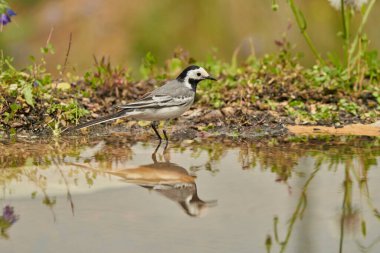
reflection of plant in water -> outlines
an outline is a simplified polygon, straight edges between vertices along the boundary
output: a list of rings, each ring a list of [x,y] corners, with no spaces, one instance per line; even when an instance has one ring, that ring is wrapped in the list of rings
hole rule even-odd
[[[242,168],[245,169],[254,168],[258,166],[263,170],[270,169],[271,172],[276,173],[278,177],[276,181],[286,182],[293,172],[294,167],[297,165],[298,161],[301,157],[305,156],[305,150],[300,149],[291,145],[293,144],[286,144],[282,143],[281,145],[276,144],[276,143],[269,145],[265,143],[256,143],[252,144],[247,144],[241,147],[239,155],[239,160],[242,165]]]
[[[131,144],[130,143],[118,142],[119,143],[114,143],[111,145],[106,145],[100,152],[95,155],[95,161],[99,162],[100,167],[103,168],[108,168],[112,167],[112,163],[117,163],[115,164],[126,162],[133,159],[133,152],[131,148]]]
[[[67,158],[73,160],[96,161],[101,168],[108,168],[113,164],[126,161],[132,158],[133,153],[130,147],[131,143],[121,138],[101,138],[110,145],[100,145],[97,150],[97,144],[102,144],[102,142],[78,138],[71,142],[52,140],[46,142],[42,141],[38,141],[34,143],[24,142],[6,143],[6,145],[0,143],[0,186],[5,190],[10,183],[27,179],[31,183],[33,183],[38,190],[31,193],[32,200],[40,193],[42,196],[42,204],[48,207],[52,214],[54,222],[56,219],[54,208],[57,202],[56,197],[52,196],[48,193],[48,177],[45,175],[50,171],[57,172],[60,178],[60,183],[63,183],[66,189],[66,196],[74,216],[74,204],[70,190],[70,181],[77,182],[81,174],[89,186],[93,185],[98,173],[88,171],[80,167],[62,169],[61,166]]]
[[[337,171],[339,165],[344,165],[343,196],[340,219],[340,231],[339,252],[343,252],[344,235],[347,233],[355,234],[359,229],[364,239],[367,234],[366,222],[364,218],[363,211],[364,207],[362,202],[363,198],[366,200],[367,206],[371,211],[374,217],[378,219],[380,218],[378,210],[374,207],[372,199],[370,195],[368,184],[368,173],[372,167],[377,167],[377,159],[380,155],[379,142],[378,138],[370,142],[366,139],[350,139],[348,136],[342,144],[328,147],[328,155],[319,152],[313,152],[313,157],[318,157],[323,162],[327,163],[329,170]],[[354,185],[358,185],[360,197],[360,208],[355,206],[353,198]],[[357,241],[358,247],[363,249],[366,248]],[[347,145],[347,142],[354,142],[350,145]]]
[[[278,231],[278,226],[279,220],[277,216],[274,217],[274,238],[276,243],[279,244],[280,248],[280,252],[284,252],[286,248],[292,233],[295,224],[298,219],[302,219],[304,211],[306,210],[307,204],[307,191],[308,187],[318,171],[319,171],[321,167],[321,163],[317,163],[315,168],[314,170],[306,181],[303,187],[302,186],[302,191],[297,205],[295,210],[289,221],[286,235],[284,240],[281,241],[279,238]],[[270,251],[272,240],[271,236],[268,235],[266,241],[266,247],[268,252],[271,252]]]
[[[192,153],[192,157],[197,158],[201,155],[202,152],[206,152],[208,156],[210,161],[217,161],[224,157],[227,151],[227,147],[224,143],[220,142],[207,142],[205,143],[193,143],[190,145]]]
[[[192,152],[191,156],[194,158],[199,158],[203,152],[207,153],[208,159],[204,164],[191,166],[189,169],[192,172],[196,172],[203,168],[207,171],[214,175],[219,172],[219,169],[215,168],[215,163],[223,158],[227,153],[229,146],[223,143],[224,142],[213,142],[199,143],[195,142],[189,143],[182,143],[174,145],[173,149],[175,149],[182,153],[190,148]]]
[[[264,170],[270,169],[271,172],[276,173],[278,177],[277,181],[286,181],[291,177],[294,172],[294,168],[298,163],[300,158],[310,156],[322,160],[319,162],[327,162],[331,170],[337,169],[337,166],[349,159],[356,159],[360,166],[367,170],[372,166],[378,164],[376,159],[380,154],[380,140],[369,138],[351,138],[347,137],[337,138],[320,136],[313,138],[292,139],[292,138],[276,141],[261,141],[253,143],[248,143],[241,146],[238,159],[242,166],[242,169],[247,169],[259,167]]]
[[[307,205],[307,188],[317,172],[320,170],[321,164],[326,164],[329,171],[336,172],[339,168],[339,166],[344,165],[343,196],[343,200],[340,218],[340,229],[339,252],[343,252],[344,235],[347,233],[353,233],[361,228],[362,236],[366,237],[367,232],[366,225],[363,214],[363,207],[359,208],[355,207],[353,200],[353,194],[355,182],[359,187],[361,201],[363,197],[367,200],[367,205],[375,218],[380,219],[379,212],[374,206],[368,188],[368,173],[370,168],[377,165],[377,158],[380,154],[378,140],[371,142],[362,139],[352,139],[348,138],[342,142],[334,143],[334,145],[326,144],[323,146],[313,146],[313,142],[309,140],[308,147],[305,144],[302,148],[308,152],[300,152],[305,156],[312,156],[315,160],[315,169],[304,185],[297,205],[295,210],[290,218],[285,239],[281,241],[278,235],[278,225],[279,221],[276,215],[274,219],[274,241],[269,234],[265,242],[268,253],[270,251],[273,241],[277,243],[280,248],[280,252],[284,252],[288,243],[297,220],[301,220]],[[376,238],[369,246],[365,246],[357,240],[357,245],[362,252],[366,252],[373,247],[376,243],[380,242],[380,238]],[[291,148],[287,151],[291,152]]]
[[[14,208],[11,206],[7,205],[3,208],[3,212],[1,217],[0,215],[0,237],[7,239],[9,238],[9,234],[8,236],[7,231],[19,218],[19,216],[14,213]]]
[[[55,165],[59,172],[63,180],[67,190],[67,200],[69,201],[71,208],[73,216],[74,214],[74,203],[72,199],[72,195],[71,194],[68,180],[66,176],[63,172],[59,164],[59,163],[54,160],[53,160]]]
[[[22,169],[18,168],[8,168],[10,169],[4,168],[0,168],[0,186],[6,186],[7,184],[8,183],[12,181],[21,181]]]
[[[14,143],[0,143],[0,168],[15,168],[34,165],[41,167],[42,166],[46,167],[52,165],[52,159],[59,159],[63,157],[70,157],[79,159],[83,150],[97,144],[101,141],[104,140],[107,145],[91,156],[89,160],[94,159],[98,162],[103,162],[105,167],[111,162],[123,162],[131,160],[133,153],[130,147],[135,142],[131,142],[126,139],[115,136],[110,136],[99,139],[90,140],[87,138],[78,138],[72,141],[59,140],[53,141],[54,140],[30,142],[22,141]]]
[[[353,183],[350,174],[351,160],[347,160],[345,168],[345,178],[343,183],[344,193],[342,207],[342,211],[340,221],[340,235],[339,252],[343,252],[343,245],[345,232],[354,233],[358,227],[358,223],[360,219],[360,213],[359,209],[353,207],[352,199],[353,193]],[[365,228],[365,223],[363,220],[363,224]]]
[[[378,209],[374,205],[369,191],[368,182],[368,174],[369,168],[368,164],[376,165],[376,162],[371,162],[369,163],[364,161],[362,156],[356,159],[360,161],[355,166],[355,160],[351,158],[346,160],[345,167],[345,176],[343,184],[344,192],[340,222],[340,235],[339,252],[343,252],[344,236],[346,232],[355,233],[359,228],[360,223],[360,228],[363,238],[365,238],[367,234],[367,223],[364,217],[363,212],[364,207],[362,201],[363,196],[366,199],[367,205],[374,217],[376,217],[378,221],[380,218]],[[360,195],[360,208],[355,208],[353,201],[353,184],[355,180],[359,187]],[[368,252],[375,244],[379,242],[379,237],[367,246],[365,246],[357,240],[358,247],[363,252]]]
[[[32,182],[34,183],[37,188],[41,191],[44,197],[42,201],[42,203],[48,207],[52,214],[54,221],[56,220],[56,216],[54,211],[54,207],[56,203],[56,198],[54,197],[50,197],[47,193],[47,178],[41,174],[40,175],[40,170],[37,168],[34,169],[24,170],[23,174]]]

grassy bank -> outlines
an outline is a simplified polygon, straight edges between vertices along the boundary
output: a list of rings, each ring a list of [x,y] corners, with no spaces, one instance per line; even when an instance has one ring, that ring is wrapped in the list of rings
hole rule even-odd
[[[211,130],[221,126],[233,129],[242,126],[248,127],[273,126],[280,124],[298,124],[343,125],[355,122],[369,123],[375,121],[379,116],[380,90],[379,80],[380,76],[380,64],[376,52],[367,52],[362,56],[360,67],[349,71],[338,64],[316,64],[310,67],[301,66],[297,55],[292,54],[289,43],[281,40],[278,52],[257,59],[253,54],[239,65],[234,55],[229,63],[223,62],[211,54],[205,62],[199,62],[191,58],[182,50],[177,50],[164,66],[156,65],[154,56],[148,53],[141,65],[139,70],[141,78],[133,78],[130,69],[124,66],[114,66],[105,59],[95,59],[93,68],[81,76],[63,66],[57,66],[58,74],[54,76],[46,71],[45,55],[54,51],[51,45],[41,49],[41,57],[31,59],[31,64],[23,69],[14,69],[11,57],[0,56],[0,130],[11,135],[23,132],[38,134],[50,134],[59,135],[61,130],[68,126],[115,111],[115,106],[135,100],[150,90],[161,85],[165,80],[173,78],[185,67],[190,64],[197,64],[206,68],[219,81],[202,83],[198,88],[197,99],[191,110],[182,120],[185,124],[187,119],[202,125],[202,130]]]

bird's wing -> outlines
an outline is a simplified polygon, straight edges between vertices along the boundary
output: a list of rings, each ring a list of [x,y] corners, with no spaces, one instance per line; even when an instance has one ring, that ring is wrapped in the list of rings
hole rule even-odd
[[[140,99],[134,102],[124,105],[117,106],[121,109],[138,109],[157,108],[175,106],[179,106],[187,104],[192,102],[194,98],[194,94],[187,88],[179,84],[177,80],[173,80],[167,82],[162,86],[151,92],[146,94]]]
[[[168,95],[149,95],[135,102],[130,103],[125,105],[118,106],[118,108],[123,109],[139,109],[158,108],[164,107],[179,106],[184,105],[192,101],[194,97],[188,96],[175,97]]]

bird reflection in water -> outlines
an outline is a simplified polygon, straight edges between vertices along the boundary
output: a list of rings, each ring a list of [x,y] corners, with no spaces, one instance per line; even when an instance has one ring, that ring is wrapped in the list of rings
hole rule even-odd
[[[199,198],[197,192],[197,188],[194,176],[190,175],[186,169],[176,164],[170,162],[170,155],[166,145],[163,152],[164,161],[157,161],[157,152],[159,149],[161,143],[159,143],[152,155],[153,164],[142,165],[136,168],[126,169],[115,171],[110,171],[106,173],[123,178],[124,181],[135,184],[154,191],[171,200],[178,203],[189,216],[196,217],[204,216],[209,208],[216,206],[217,202],[216,200],[208,201],[204,201]]]

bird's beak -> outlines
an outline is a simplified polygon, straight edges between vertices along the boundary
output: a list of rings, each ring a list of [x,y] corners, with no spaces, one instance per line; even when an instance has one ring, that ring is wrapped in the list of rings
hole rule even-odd
[[[207,76],[207,77],[204,78],[206,79],[216,81],[217,79],[211,76]]]

